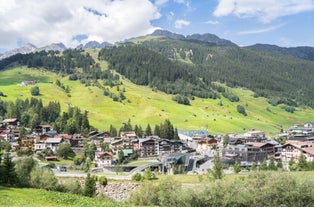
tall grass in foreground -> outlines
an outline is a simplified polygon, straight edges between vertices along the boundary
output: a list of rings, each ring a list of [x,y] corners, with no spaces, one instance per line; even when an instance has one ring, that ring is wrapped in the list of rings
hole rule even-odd
[[[313,206],[314,198],[314,182],[303,177],[299,177],[295,174],[291,174],[287,172],[254,172],[246,177],[242,177],[238,179],[231,180],[217,180],[193,187],[184,188],[170,177],[159,183],[155,183],[149,182],[142,185],[131,197],[130,203],[137,205],[143,205],[181,207],[204,207],[217,206],[221,207],[225,206],[242,207],[258,207],[289,206],[298,207]]]
[[[50,191],[36,189],[22,188],[9,188],[0,186],[0,207],[22,207],[20,206],[27,207],[87,207],[125,207],[130,206],[124,204],[111,201],[107,201],[100,198],[91,198],[73,194]]]

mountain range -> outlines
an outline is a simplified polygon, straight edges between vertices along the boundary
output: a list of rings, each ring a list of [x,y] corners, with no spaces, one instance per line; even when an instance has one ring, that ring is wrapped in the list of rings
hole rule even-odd
[[[17,48],[7,52],[0,56],[0,60],[4,59],[19,53],[22,54],[26,54],[39,51],[50,51],[50,50],[63,52],[63,51],[67,49],[65,45],[62,43],[53,43],[49,45],[42,47],[39,48],[34,45],[30,43],[27,43],[27,44],[19,48]]]
[[[253,45],[244,47],[247,48],[259,51],[273,52],[278,54],[287,55],[306,60],[314,61],[314,47],[305,46],[293,47],[281,47],[276,45],[266,44],[257,44]],[[232,41],[220,38],[214,34],[207,33],[203,34],[194,34],[185,36],[181,34],[178,34],[165,30],[156,29],[152,34],[146,36],[159,36],[166,37],[171,39],[193,41],[198,41],[220,46],[238,46],[234,43]],[[38,48],[34,45],[28,42],[27,44],[19,48],[14,49],[3,54],[0,54],[0,60],[11,56],[19,53],[24,54],[39,51],[45,50],[46,51],[53,50],[62,52],[67,49],[72,49],[67,47],[62,43],[55,43],[48,45],[44,47]],[[101,48],[102,48],[114,45],[108,42],[104,42],[100,43],[96,41],[90,41],[85,44],[78,45],[75,49]],[[128,41],[136,38],[133,38]]]

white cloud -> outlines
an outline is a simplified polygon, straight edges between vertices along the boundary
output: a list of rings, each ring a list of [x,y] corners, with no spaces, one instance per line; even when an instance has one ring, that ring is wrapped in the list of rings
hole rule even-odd
[[[250,30],[249,30],[238,32],[238,35],[242,35],[257,34],[264,33],[272,31],[277,29],[283,26],[284,25],[276,25],[278,26],[274,26],[260,29]]]
[[[291,15],[303,12],[310,11],[314,10],[314,0],[219,0],[219,3],[214,11],[214,15],[218,17],[223,16],[227,16],[233,14],[239,17],[245,18],[248,17],[257,17],[260,21],[264,23],[268,23],[275,19],[279,18],[279,17]]]
[[[210,20],[204,23],[214,25],[221,24],[219,23],[221,22],[217,21]]]
[[[176,20],[175,23],[175,28],[180,29],[184,26],[186,26],[190,25],[190,22],[182,19],[178,19],[180,20]]]
[[[112,42],[119,41],[132,37],[142,35],[153,32],[154,28],[151,24],[151,20],[157,19],[161,16],[157,7],[148,0],[123,0],[119,1],[103,0],[95,0],[91,1],[81,0],[23,0],[0,0],[0,48],[9,48],[16,47],[18,42],[30,42],[40,47],[52,43],[61,41],[69,47],[75,47],[79,42],[73,38],[78,35],[86,34],[88,37],[83,43],[91,40]]]

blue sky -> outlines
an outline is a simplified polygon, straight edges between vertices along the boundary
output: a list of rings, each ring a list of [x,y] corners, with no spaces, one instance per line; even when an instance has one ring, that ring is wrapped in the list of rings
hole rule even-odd
[[[156,29],[165,29],[177,33],[187,35],[197,33],[212,33],[222,38],[230,40],[241,46],[245,46],[260,43],[274,44],[285,47],[304,46],[314,46],[314,0],[0,0],[0,53],[30,43],[40,47],[53,43],[63,42],[68,47],[74,47],[79,44],[94,40],[100,42],[107,41],[112,43],[130,38],[152,33]]]

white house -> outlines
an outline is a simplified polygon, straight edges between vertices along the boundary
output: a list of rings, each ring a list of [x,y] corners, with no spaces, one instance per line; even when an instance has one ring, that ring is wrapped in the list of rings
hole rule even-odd
[[[46,144],[46,148],[50,148],[53,152],[57,152],[56,151],[59,145],[63,142],[63,138],[48,138],[45,143]]]
[[[111,166],[113,161],[113,157],[112,152],[98,152],[97,154],[96,152],[95,159],[95,163],[96,163],[98,167]]]
[[[281,158],[283,161],[289,161],[293,156],[293,159],[297,161],[302,154],[305,156],[307,161],[310,162],[314,160],[314,143],[306,141],[301,141],[289,140],[291,141],[287,141],[282,147]]]

